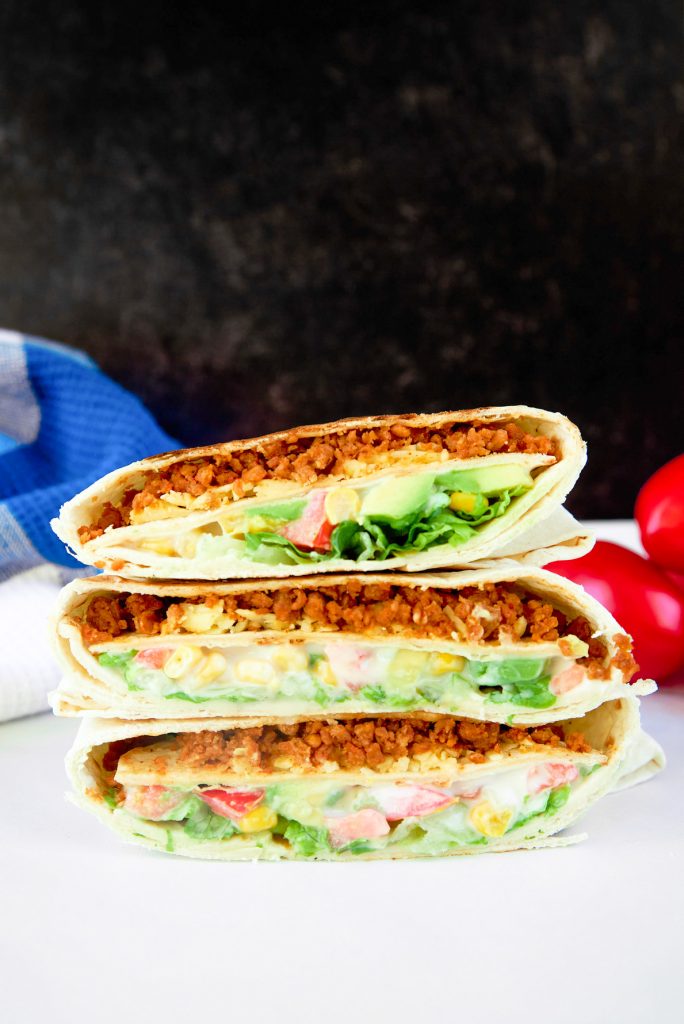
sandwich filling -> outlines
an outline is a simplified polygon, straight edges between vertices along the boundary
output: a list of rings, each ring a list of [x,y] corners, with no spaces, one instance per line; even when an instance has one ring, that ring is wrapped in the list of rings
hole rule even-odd
[[[555,726],[528,730],[451,718],[432,720],[382,718],[296,723],[138,739],[105,745],[94,752],[102,782],[98,795],[117,816],[124,816],[143,834],[163,839],[170,851],[181,836],[194,842],[257,846],[310,859],[381,851],[433,855],[468,846],[486,846],[512,833],[521,837],[553,830],[552,819],[592,773],[606,764],[606,755],[590,747],[581,734]],[[468,779],[468,764],[488,767]],[[515,755],[528,755],[522,765]]]
[[[291,565],[322,562],[338,559],[354,561],[383,561],[447,544],[459,548],[476,538],[486,526],[506,515],[534,486],[533,468],[516,463],[502,463],[465,470],[448,468],[383,478],[370,483],[349,482],[329,488],[317,486],[306,495],[265,502],[255,499],[227,510],[202,512],[186,523],[188,509],[171,494],[147,503],[139,513],[131,510],[131,525],[155,522],[153,535],[129,534],[119,539],[122,550],[146,551],[172,558],[205,562],[228,558],[269,565]],[[538,475],[545,465],[534,467]]]
[[[275,705],[279,714],[317,713],[333,707],[342,711],[424,710],[503,719],[527,709],[554,709],[606,699],[606,683],[626,684],[636,670],[628,636],[614,635],[612,657],[604,637],[595,636],[586,618],[571,615],[518,584],[505,583],[449,588],[406,586],[379,580],[369,583],[351,578],[318,586],[245,588],[244,592],[212,593],[189,599],[122,592],[86,597],[69,622],[79,630],[89,672],[124,698],[146,701],[196,704],[206,713],[234,713],[242,704],[252,713],[264,713]]]
[[[111,527],[117,528],[173,514],[173,510],[216,508],[246,497],[278,494],[314,484],[320,480],[332,481],[366,476],[380,470],[404,466],[477,458],[500,453],[549,456],[547,462],[555,461],[558,454],[556,441],[541,433],[531,433],[516,422],[484,424],[476,423],[415,427],[408,421],[397,421],[391,426],[323,432],[318,436],[285,438],[267,437],[244,448],[195,458],[181,458],[159,471],[144,473],[114,502],[105,502],[93,524],[79,529],[80,540],[85,544]]]

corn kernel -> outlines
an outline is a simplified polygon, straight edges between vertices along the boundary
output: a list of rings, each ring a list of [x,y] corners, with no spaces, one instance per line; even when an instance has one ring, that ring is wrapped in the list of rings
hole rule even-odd
[[[453,510],[463,512],[467,514],[472,514],[474,510],[477,496],[472,493],[456,491],[451,494],[449,505]]]
[[[262,805],[252,809],[243,816],[237,823],[239,830],[244,833],[253,833],[273,828],[277,822],[277,816],[276,812],[267,806]]]
[[[203,684],[210,683],[214,681],[222,675],[225,670],[227,663],[226,658],[218,652],[214,651],[209,653],[196,675],[197,681]]]
[[[323,684],[330,686],[337,686],[338,682],[330,664],[326,659],[321,659],[315,664],[314,673]]]
[[[289,648],[285,647],[277,651],[274,655],[272,660],[273,664],[278,671],[285,672],[298,672],[305,671],[308,665],[308,657],[304,650],[297,648]]]
[[[245,659],[237,663],[235,670],[235,674],[240,681],[248,683],[264,685],[272,682],[274,677],[274,668],[267,662],[262,660],[252,659]]]
[[[444,653],[431,654],[430,668],[435,675],[442,675],[454,672],[461,672],[464,668],[466,659],[461,656]]]
[[[512,810],[501,810],[497,811],[489,801],[483,801],[475,806],[470,812],[469,817],[472,824],[481,834],[490,837],[500,837],[505,833],[513,815]]]
[[[185,645],[176,649],[166,662],[164,666],[164,671],[167,676],[172,679],[178,679],[187,674],[203,657],[201,648],[190,645]]]
[[[192,633],[208,633],[218,621],[223,612],[222,601],[217,601],[212,607],[205,604],[182,603],[178,606],[182,609],[182,616],[181,623],[185,630]]]
[[[389,667],[389,676],[392,681],[400,683],[413,683],[425,669],[428,663],[429,653],[420,651],[406,650],[400,650],[395,655]]]
[[[344,521],[356,519],[360,511],[361,501],[359,494],[350,487],[335,487],[328,492],[325,498],[324,507],[325,515],[329,522],[335,525]]]

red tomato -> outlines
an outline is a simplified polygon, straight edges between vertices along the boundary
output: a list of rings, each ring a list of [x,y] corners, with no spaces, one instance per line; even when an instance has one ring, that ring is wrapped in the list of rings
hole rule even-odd
[[[264,795],[264,790],[239,791],[235,790],[212,789],[214,790],[204,790],[198,793],[201,798],[215,814],[237,821],[260,803]]]
[[[388,821],[396,821],[407,817],[422,816],[431,814],[441,810],[454,803],[455,799],[449,790],[440,789],[423,786],[389,784],[373,787],[372,794],[379,804]]]
[[[535,794],[541,792],[545,789],[552,788],[573,782],[579,775],[578,769],[574,764],[556,763],[546,763],[532,768],[528,773],[527,780],[528,793]]]
[[[149,668],[162,668],[168,658],[172,652],[171,648],[163,648],[155,647],[138,651],[134,659],[137,664],[141,664]]]
[[[325,503],[326,492],[321,490],[315,490],[311,496],[301,517],[286,526],[279,532],[298,547],[305,550],[331,550],[330,536],[334,527],[327,520],[324,507]]]
[[[684,663],[684,595],[658,567],[643,557],[619,545],[599,540],[589,554],[577,559],[549,564],[545,568],[581,585],[613,614],[620,624],[634,639],[634,655],[639,664],[641,677],[652,677],[660,681]]]
[[[151,786],[130,786],[126,788],[124,806],[127,811],[139,817],[155,821],[161,820],[171,811],[181,804],[186,798],[187,794],[181,791],[168,790],[164,787],[159,785]]]
[[[356,839],[364,839],[384,836],[389,833],[390,827],[384,815],[377,810],[371,808],[367,808],[341,818],[327,817],[325,822],[329,830],[330,841],[333,847],[339,847],[344,846]]]
[[[635,514],[639,527],[644,548],[653,560],[666,569],[676,572],[684,572],[684,455],[680,455],[664,465],[644,484],[637,498]]]

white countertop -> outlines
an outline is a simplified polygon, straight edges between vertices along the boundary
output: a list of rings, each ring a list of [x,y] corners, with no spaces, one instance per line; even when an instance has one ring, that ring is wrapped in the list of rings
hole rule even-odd
[[[66,802],[62,760],[76,730],[76,722],[39,715],[0,726],[0,777],[4,787],[0,826],[0,1017],[8,1022],[153,1021],[276,1021],[280,1024],[447,1021],[526,1023],[536,1020],[593,1024],[681,1021],[683,1014],[681,923],[684,919],[684,680],[643,701],[643,721],[670,757],[666,772],[642,786],[611,795],[590,810],[576,830],[590,833],[587,842],[565,849],[425,861],[328,864],[238,864],[191,861],[127,847],[94,819]],[[600,535],[633,544],[635,534],[623,524],[595,524]]]

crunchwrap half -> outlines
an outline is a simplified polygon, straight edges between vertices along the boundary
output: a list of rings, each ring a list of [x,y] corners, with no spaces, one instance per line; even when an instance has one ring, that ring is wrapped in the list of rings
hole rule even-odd
[[[567,844],[581,837],[555,837],[607,791],[620,783],[623,768],[639,735],[638,699],[630,695],[604,704],[581,719],[530,729],[436,716],[281,721],[220,719],[135,722],[85,719],[66,762],[77,802],[128,840],[154,849],[209,859],[314,859],[319,860],[401,858],[500,851]],[[656,757],[649,766],[652,773],[662,765]]]
[[[482,563],[504,555],[532,565],[583,554],[593,541],[561,506],[586,461],[585,445],[575,425],[560,414],[518,406],[424,415],[378,416],[294,429],[258,438],[181,451],[147,459],[111,473],[65,504],[52,528],[82,562],[131,577],[177,579],[215,579],[295,576],[334,571],[422,570]]]
[[[542,569],[500,563],[496,568],[439,574],[392,574],[315,576],[297,579],[208,583],[132,582],[113,577],[93,577],[73,582],[63,590],[53,632],[65,677],[51,700],[58,714],[137,719],[255,715],[320,717],[416,711],[462,715],[472,719],[525,724],[546,723],[583,714],[614,697],[656,689],[652,681],[629,682],[637,669],[631,654],[631,642],[611,615],[581,588]]]

